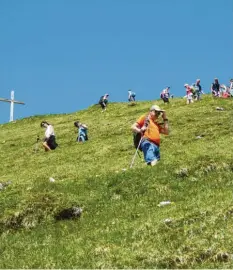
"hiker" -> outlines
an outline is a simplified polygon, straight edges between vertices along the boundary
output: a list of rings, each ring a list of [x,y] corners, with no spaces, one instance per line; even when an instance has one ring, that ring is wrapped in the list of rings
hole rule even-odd
[[[211,84],[211,91],[213,96],[216,97],[220,97],[220,85],[217,77],[216,79],[215,77],[214,81],[215,82]]]
[[[227,98],[231,97],[230,87],[225,86],[227,85],[222,84],[221,86],[220,84],[221,94],[222,99],[223,98]]]
[[[128,101],[131,102],[135,102],[136,93],[130,90],[128,90]]]
[[[78,133],[77,142],[84,142],[88,140],[88,137],[87,132],[88,128],[87,125],[83,124],[78,121],[76,121],[75,123],[74,121],[74,126],[78,128]]]
[[[200,84],[200,79],[197,79],[195,84],[194,84],[196,95],[196,100],[201,100],[201,94],[205,94],[204,93],[202,90],[202,88]]]
[[[139,148],[143,151],[144,157],[145,162],[149,165],[154,166],[160,159],[160,134],[164,134],[168,135],[169,131],[168,130],[168,120],[165,111],[160,109],[160,107],[156,105],[153,105],[150,109],[150,111],[148,115],[144,115],[139,118],[132,126],[132,131],[136,133],[140,133],[142,137],[140,143]],[[163,121],[162,125],[158,122],[160,114],[162,117]]]
[[[169,103],[170,94],[169,91],[170,87],[166,87],[168,88],[163,89],[160,95],[160,97],[164,102],[165,103]]]
[[[99,104],[101,105],[102,111],[103,113],[105,111],[107,106],[109,94],[105,94],[105,95],[100,97]]]
[[[193,95],[192,88],[187,84],[184,85],[184,86],[186,89],[186,96],[187,102],[185,103],[189,104],[193,103]]]
[[[43,144],[42,144],[46,152],[47,151],[54,150],[59,145],[56,142],[56,140],[53,126],[46,121],[42,121],[40,125],[42,127],[46,128],[45,135],[43,142]]]
[[[231,95],[232,98],[233,94],[233,79],[231,79],[230,82],[229,91]]]

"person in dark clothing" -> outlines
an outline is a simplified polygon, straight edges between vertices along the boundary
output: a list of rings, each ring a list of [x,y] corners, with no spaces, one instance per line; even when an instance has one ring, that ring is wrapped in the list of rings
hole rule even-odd
[[[170,87],[166,87],[168,88],[163,89],[160,95],[161,99],[165,102],[163,103],[169,103],[170,93],[169,94]]]
[[[128,101],[131,102],[135,102],[136,93],[130,90],[128,90]]]
[[[107,106],[109,94],[105,94],[105,95],[100,97],[99,104],[101,105],[102,111],[103,113],[105,111]]]
[[[200,79],[197,79],[195,84],[194,85],[195,90],[196,94],[196,100],[201,100],[201,94],[205,94],[204,93],[202,90],[202,88],[200,84]]]
[[[220,97],[220,85],[217,77],[216,79],[215,77],[214,81],[215,82],[211,84],[211,91],[213,96],[216,97]]]

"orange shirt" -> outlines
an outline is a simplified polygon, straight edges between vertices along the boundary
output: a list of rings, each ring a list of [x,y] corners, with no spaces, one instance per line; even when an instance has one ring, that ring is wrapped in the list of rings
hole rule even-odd
[[[160,131],[161,129],[159,125],[150,118],[150,115],[149,118],[149,124],[143,136],[143,138],[145,138],[154,143],[157,145],[160,145]],[[142,115],[137,121],[137,123],[140,127],[141,128],[144,124],[147,117],[147,115]]]

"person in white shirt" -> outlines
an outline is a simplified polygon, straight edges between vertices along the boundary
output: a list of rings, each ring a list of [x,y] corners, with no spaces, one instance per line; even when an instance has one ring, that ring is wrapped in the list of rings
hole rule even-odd
[[[59,145],[56,143],[56,139],[53,126],[47,122],[46,121],[42,121],[40,126],[46,128],[45,135],[43,142],[43,146],[46,152],[47,151],[54,150]]]

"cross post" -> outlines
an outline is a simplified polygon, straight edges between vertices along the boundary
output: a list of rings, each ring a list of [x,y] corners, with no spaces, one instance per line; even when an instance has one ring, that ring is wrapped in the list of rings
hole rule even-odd
[[[0,101],[12,103],[10,105],[10,122],[14,121],[13,120],[14,110],[14,103],[24,105],[26,104],[23,102],[14,100],[14,92],[12,89],[11,94],[11,99],[0,98]]]

